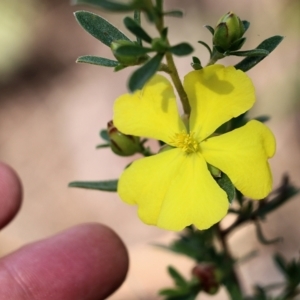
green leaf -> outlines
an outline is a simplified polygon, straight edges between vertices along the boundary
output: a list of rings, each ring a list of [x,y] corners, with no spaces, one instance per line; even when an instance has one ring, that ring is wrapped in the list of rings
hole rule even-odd
[[[263,123],[264,123],[270,120],[270,116],[264,115],[256,117],[254,119]]]
[[[198,43],[202,44],[209,52],[211,58],[212,55],[212,51],[208,44],[202,41],[198,41]]]
[[[252,68],[265,58],[265,56],[256,56],[252,57],[248,57],[243,60],[237,64],[235,66],[236,69],[239,69],[245,72],[251,69]],[[274,36],[265,40],[260,44],[258,45],[256,49],[261,49],[266,50],[270,53],[280,44],[284,37],[280,36]]]
[[[269,51],[262,49],[252,49],[254,50],[240,51],[233,51],[225,52],[224,54],[228,56],[228,55],[241,56],[251,57],[254,56],[267,56],[269,53]]]
[[[169,48],[169,51],[175,55],[179,56],[183,56],[191,54],[194,50],[192,46],[190,44],[186,43],[182,43],[178,44]]]
[[[152,48],[145,48],[138,45],[132,44],[134,45],[126,45],[120,46],[115,50],[115,54],[119,55],[130,56],[139,56],[144,55],[155,50],[151,49]]]
[[[214,34],[214,28],[209,25],[205,25],[204,27],[209,30],[209,31],[213,36]]]
[[[185,286],[187,286],[187,282],[184,278],[174,267],[170,266],[168,266],[168,272],[173,279],[176,286],[180,287]]]
[[[114,71],[117,72],[122,70],[128,67],[128,65],[119,64],[119,65],[114,68]]]
[[[78,22],[83,28],[94,37],[109,47],[114,40],[130,40],[125,35],[105,19],[97,15],[90,12],[84,11],[75,11],[75,17]]]
[[[161,32],[161,37],[164,39],[166,39],[168,34],[168,27],[167,27],[163,28],[163,30]]]
[[[273,259],[276,264],[276,265],[281,272],[285,274],[287,274],[287,263],[282,255],[281,255],[277,253],[277,254],[274,255]]]
[[[131,76],[128,83],[129,89],[132,92],[142,88],[147,81],[156,73],[159,68],[159,67],[164,55],[163,53],[158,53],[140,68],[135,71]]]
[[[242,21],[245,31],[245,32],[249,29],[250,25],[250,22],[245,20]]]
[[[153,42],[152,41],[152,39],[138,23],[131,18],[130,17],[126,17],[124,20],[124,24],[128,30],[134,34],[137,37],[149,43]]]
[[[119,62],[112,60],[100,57],[88,55],[84,56],[81,56],[77,58],[76,62],[79,63],[84,63],[96,65],[110,67],[115,67],[119,65]]]
[[[164,12],[163,15],[168,16],[182,18],[183,16],[183,12],[179,10],[174,10],[172,11]]]
[[[110,142],[110,137],[109,139],[108,131],[105,129],[104,129],[100,131],[99,134],[102,139],[108,142]]]
[[[108,180],[106,181],[92,181],[88,182],[76,181],[69,183],[68,187],[74,187],[88,189],[105,191],[112,192],[116,192],[117,190],[118,180]]]
[[[96,146],[96,149],[98,149],[110,147],[110,144],[108,143],[104,144],[100,144]]]
[[[228,176],[225,174],[223,172],[220,178],[215,178],[215,179],[220,187],[226,192],[228,199],[228,200],[231,204],[235,196],[235,188]]]
[[[135,10],[134,13],[134,20],[140,27],[141,23],[141,11],[139,10]],[[141,46],[142,46],[142,42],[141,38],[137,37],[136,39],[138,44]]]
[[[119,12],[126,12],[134,10],[135,6],[136,5],[130,4],[126,4],[113,1],[103,0],[72,0],[71,4],[72,3],[74,5],[88,5],[93,6],[97,8],[100,8],[112,11]]]
[[[194,64],[201,64],[201,62],[199,58],[194,56],[192,58]]]

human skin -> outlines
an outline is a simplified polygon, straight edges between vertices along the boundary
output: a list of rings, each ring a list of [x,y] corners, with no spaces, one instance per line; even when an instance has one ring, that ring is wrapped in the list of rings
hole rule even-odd
[[[97,300],[105,299],[117,289],[124,280],[128,269],[128,256],[127,251],[123,243],[116,233],[106,226],[95,223],[88,223],[79,225],[64,231],[52,237],[24,246],[20,249],[0,259],[0,299],[13,300]],[[16,173],[7,165],[0,163],[0,228],[2,228],[12,220],[20,208],[22,200],[22,186]]]

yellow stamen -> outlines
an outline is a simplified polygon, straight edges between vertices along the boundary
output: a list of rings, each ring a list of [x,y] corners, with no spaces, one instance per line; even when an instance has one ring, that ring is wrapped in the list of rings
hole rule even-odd
[[[194,133],[192,132],[188,134],[183,131],[184,132],[178,133],[174,134],[176,135],[172,138],[170,145],[171,145],[178,148],[182,148],[182,150],[188,154],[196,152],[200,150],[200,147],[198,142],[193,138]]]

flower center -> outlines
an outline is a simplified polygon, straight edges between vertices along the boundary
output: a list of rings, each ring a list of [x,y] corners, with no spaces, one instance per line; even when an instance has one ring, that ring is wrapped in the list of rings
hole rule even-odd
[[[199,144],[195,139],[193,136],[194,134],[192,131],[190,134],[186,133],[184,131],[180,133],[176,133],[174,137],[172,139],[170,145],[171,145],[178,148],[182,148],[183,151],[188,154],[196,152],[200,150],[200,148]]]

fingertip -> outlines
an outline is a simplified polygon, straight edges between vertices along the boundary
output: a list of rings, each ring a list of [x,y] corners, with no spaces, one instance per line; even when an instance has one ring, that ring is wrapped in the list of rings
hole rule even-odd
[[[0,273],[0,285],[2,277],[2,284],[3,288],[0,292],[0,298],[8,295],[12,298],[4,298],[9,300],[22,299],[21,295],[27,292],[32,299],[57,300],[98,300],[105,299],[119,287],[125,279],[128,268],[128,253],[122,241],[114,231],[107,227],[101,224],[89,223],[74,227],[48,239],[26,246],[18,251],[4,258],[1,263],[2,267],[7,271]],[[14,282],[11,278],[22,278],[20,287],[20,281]]]
[[[21,182],[16,172],[12,168],[5,164],[0,162],[0,208],[1,206],[0,213],[0,228],[4,227],[8,223],[10,222],[17,213],[20,208],[22,201],[22,187]]]

